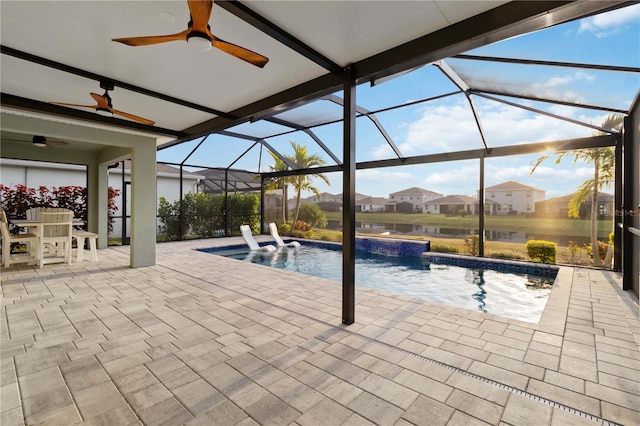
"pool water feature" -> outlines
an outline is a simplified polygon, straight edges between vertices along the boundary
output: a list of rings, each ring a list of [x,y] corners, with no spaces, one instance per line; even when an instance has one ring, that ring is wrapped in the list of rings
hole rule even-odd
[[[420,257],[386,256],[357,250],[356,254],[355,277],[356,285],[464,308],[529,322],[538,323],[556,276],[548,276],[493,270],[486,267],[477,268],[425,261]],[[249,253],[245,245],[201,250],[214,254],[277,268],[338,281],[342,280],[342,254],[340,245],[304,243],[299,249],[280,249],[271,254]]]

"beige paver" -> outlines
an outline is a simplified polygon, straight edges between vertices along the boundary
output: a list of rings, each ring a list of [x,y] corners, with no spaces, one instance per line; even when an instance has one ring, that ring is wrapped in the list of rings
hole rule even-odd
[[[197,252],[192,248],[234,243],[234,238],[158,244],[157,266],[129,269],[126,246],[101,250],[100,262],[34,270],[23,266],[2,270],[0,338],[0,373],[1,420],[3,425],[35,424],[216,424],[250,426],[271,424],[314,425],[504,424],[583,425],[593,421],[527,397],[527,392],[604,419],[624,424],[640,423],[637,400],[640,395],[640,324],[637,305],[620,288],[620,278],[616,273],[586,269],[563,268],[538,325],[365,289],[357,289],[356,323],[348,327],[341,324],[341,284]],[[511,392],[511,387],[526,393],[522,395]]]

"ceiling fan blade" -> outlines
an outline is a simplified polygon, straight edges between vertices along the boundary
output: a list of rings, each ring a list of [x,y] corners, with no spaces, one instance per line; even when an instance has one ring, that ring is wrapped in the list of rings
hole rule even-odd
[[[197,0],[188,0],[188,6],[190,11],[192,22],[191,29],[197,31],[206,32],[209,22],[214,1],[210,0],[205,1]]]
[[[68,145],[68,142],[56,140],[47,140],[46,143],[47,146],[61,146]]]
[[[119,42],[131,46],[137,46],[157,44],[166,42],[175,41],[187,41],[187,35],[190,31],[190,29],[187,29],[179,33],[167,35],[135,37],[115,38],[111,41]]]
[[[252,51],[237,45],[230,43],[213,36],[212,45],[217,48],[236,57],[254,65],[260,68],[263,68],[269,60],[268,58],[264,56]]]
[[[119,111],[112,108],[110,109],[113,114],[121,116],[147,125],[153,125],[156,123],[155,122],[135,115],[120,111]]]
[[[85,105],[68,103],[56,102],[49,102],[49,103],[63,106],[67,106],[80,107],[96,109],[100,106],[98,105]]]
[[[99,104],[95,107],[98,108],[108,109],[110,108],[109,103],[105,96],[97,94],[92,92],[93,93],[90,93],[91,97]]]

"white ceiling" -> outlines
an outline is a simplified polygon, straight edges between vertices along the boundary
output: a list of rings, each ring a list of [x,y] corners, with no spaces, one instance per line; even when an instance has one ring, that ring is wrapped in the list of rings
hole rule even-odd
[[[270,60],[262,70],[216,49],[204,52],[193,51],[186,43],[178,41],[155,45],[134,47],[112,42],[111,38],[178,33],[187,27],[189,12],[186,1],[2,1],[0,6],[2,46],[55,61],[61,64],[220,111],[231,112],[328,74],[327,70],[216,4],[210,20],[211,30],[216,36],[267,56]],[[507,3],[502,1],[277,1],[250,0],[241,3],[341,67],[365,59]],[[63,102],[90,105],[95,104],[89,92],[103,93],[98,81],[3,54],[0,85],[2,93],[42,102]],[[157,128],[182,131],[212,119],[217,115],[125,89],[117,86],[111,94],[114,108],[153,120]],[[2,103],[4,112],[16,107]],[[549,14],[546,25],[554,24],[554,18]],[[174,22],[166,22],[169,15],[175,18]],[[517,24],[505,22],[505,26]]]

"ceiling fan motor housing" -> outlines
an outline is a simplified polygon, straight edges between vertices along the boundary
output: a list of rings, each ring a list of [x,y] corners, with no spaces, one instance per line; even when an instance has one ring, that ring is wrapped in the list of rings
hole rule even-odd
[[[36,135],[34,135],[32,141],[34,146],[41,147],[46,147],[47,145],[47,141],[45,137],[44,136]]]

